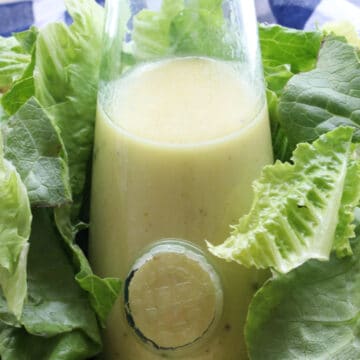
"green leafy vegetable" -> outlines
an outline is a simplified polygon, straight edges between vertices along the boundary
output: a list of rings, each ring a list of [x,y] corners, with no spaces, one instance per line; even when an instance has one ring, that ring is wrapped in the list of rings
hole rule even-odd
[[[48,115],[40,106],[35,98],[30,98],[3,126],[5,153],[5,157],[12,162],[15,166],[27,188],[28,193],[32,206],[60,206],[71,201],[71,196],[66,162],[62,143],[58,133]]]
[[[3,95],[2,100],[2,105],[6,111],[8,115],[12,115],[16,113],[23,104],[34,95],[34,84],[33,73],[35,62],[35,58],[33,54],[31,61],[21,77],[13,83],[10,89]]]
[[[37,360],[41,359],[52,360],[82,360],[88,358],[97,353],[99,348],[96,344],[90,343],[86,337],[79,331],[75,331],[71,333],[67,333],[49,338],[33,336],[29,335],[25,330],[11,327],[3,326],[0,325],[0,353],[3,360]]]
[[[170,43],[170,38],[169,34],[171,21],[184,7],[183,0],[166,0],[162,2],[162,6],[160,12],[157,12],[145,9],[139,12],[133,19],[133,29],[132,36],[133,46],[132,51],[137,59],[149,59],[172,54]]]
[[[60,132],[67,153],[73,202],[73,206],[63,206],[55,210],[55,219],[60,231],[69,247],[73,257],[75,266],[78,271],[76,278],[81,287],[89,292],[91,303],[103,323],[119,292],[120,282],[116,279],[102,279],[94,275],[82,251],[74,242],[74,238],[77,231],[76,222],[77,222],[85,188],[85,181],[88,171],[92,151],[100,55],[103,21],[103,9],[93,1],[81,1],[69,0],[65,3],[74,21],[70,28],[61,23],[51,24],[39,33],[36,45],[36,60],[34,77],[35,95],[51,115]]]
[[[35,63],[35,46],[38,32],[34,27],[24,32],[15,34],[14,37],[22,46],[25,51],[32,56],[31,57],[27,65],[19,77],[9,85],[10,89],[6,91],[1,100],[1,103],[8,115],[13,115],[30,97],[34,95],[34,85],[33,74]]]
[[[230,58],[231,46],[231,41],[225,37],[226,32],[222,6],[222,1],[216,0],[204,0],[200,1],[194,0],[184,2],[184,0],[164,0],[160,11],[142,10],[133,19],[134,27],[132,33],[132,50],[133,54],[137,60],[147,60],[164,56],[173,55],[199,55],[226,58]]]
[[[279,122],[278,109],[279,96],[281,95],[284,87],[293,74],[286,63],[282,65],[272,66],[264,66],[264,74],[267,87],[267,92],[266,90],[267,97],[268,109],[270,117],[273,150],[275,158],[284,161],[290,159],[291,153],[287,138]]]
[[[0,353],[3,359],[83,359],[99,352],[101,347],[96,316],[103,323],[119,293],[121,281],[112,278],[102,279],[94,275],[83,252],[74,242],[79,227],[80,209],[85,191],[85,179],[88,174],[92,148],[103,19],[103,9],[94,2],[69,0],[65,4],[74,21],[70,27],[60,23],[50,24],[38,32],[34,29],[15,35],[10,41],[23,56],[23,65],[18,67],[11,78],[7,77],[5,93],[0,100],[5,111],[1,114],[2,128],[5,138],[5,155],[16,167],[26,185],[33,206],[46,206],[55,207],[55,216],[58,227],[66,243],[61,243],[48,213],[35,210],[35,222],[32,232],[28,269],[29,279],[29,297],[19,322],[10,314],[4,301],[0,302],[0,318],[3,322],[0,338]],[[0,66],[0,77],[7,70]]]
[[[335,249],[346,254],[352,251],[347,243],[348,237],[353,235],[352,213],[360,198],[360,164],[354,158],[355,149],[352,145],[352,128],[339,128],[324,135],[311,145],[306,143],[298,145],[292,159],[294,164],[277,162],[264,168],[260,179],[254,182],[254,201],[249,214],[241,218],[238,225],[233,226],[232,234],[224,243],[218,246],[209,245],[209,249],[215,256],[234,261],[249,267],[265,268],[270,267],[280,272],[285,273],[313,258],[327,261],[336,235]]]
[[[118,296],[121,289],[121,281],[116,278],[101,278],[93,274],[88,261],[80,247],[74,242],[75,234],[84,227],[87,225],[79,222],[75,227],[70,222],[69,217],[61,213],[62,209],[61,207],[58,211],[55,211],[55,221],[63,239],[71,252],[72,257],[72,261],[75,267],[77,273],[75,277],[76,280],[83,290],[87,291],[89,296],[91,305],[98,316],[101,323],[103,325],[114,303]]]
[[[266,25],[259,25],[259,35],[263,62],[264,66],[280,66],[284,64],[289,64],[291,72],[296,73],[310,70],[315,67],[318,54],[323,36],[321,32],[313,32],[301,31],[287,28],[277,25],[270,26]]]
[[[273,66],[268,66],[264,67],[264,74],[266,81],[267,89],[273,91],[277,95],[281,95],[283,89],[288,81],[294,74],[289,70],[289,66],[286,64],[281,65]]]
[[[80,263],[80,272],[77,272],[76,279],[80,286],[89,293],[91,305],[98,316],[102,326],[105,326],[105,322],[115,302],[119,295],[121,288],[121,281],[117,278],[101,278],[93,274],[87,259],[80,249],[73,249]]]
[[[301,71],[307,71],[315,67],[321,41],[323,35],[319,32],[306,32],[287,28],[277,25],[270,26],[266,25],[259,25],[259,35],[262,54],[262,60],[267,88],[267,94],[272,133],[274,157],[283,161],[289,160],[293,149],[290,145],[286,135],[279,121],[278,108],[278,102],[286,84],[293,75]]]
[[[1,99],[2,97],[0,92],[0,125],[1,123],[1,122],[5,121],[8,117],[6,113],[1,105]]]
[[[12,115],[16,113],[19,109],[28,99],[34,95],[34,84],[32,75],[28,75],[26,70],[23,77],[16,81],[12,86],[10,90],[3,95],[2,100],[2,105],[7,114]]]
[[[338,40],[328,39],[324,44],[319,54],[319,58],[316,69],[296,75],[289,81],[281,97],[279,105],[279,119],[293,149],[298,142],[313,141],[321,134],[340,126],[350,126],[354,128],[354,141],[360,141],[360,65],[358,51],[352,46]]]
[[[24,43],[20,43],[15,37],[3,38],[5,37],[0,37],[0,91],[10,86],[12,82],[21,76],[30,61],[31,57],[27,50],[29,49],[23,47]],[[25,43],[27,47],[27,42],[25,42]]]
[[[73,255],[73,260],[78,271],[75,278],[81,288],[88,292],[91,304],[103,326],[108,315],[109,315],[110,311],[118,296],[121,289],[121,281],[116,278],[101,278],[93,274],[93,273],[87,259],[80,247],[72,242],[67,242]]]
[[[13,36],[19,43],[24,51],[29,54],[32,54],[37,37],[38,31],[37,27],[32,26],[27,30],[20,32],[15,33]]]
[[[0,329],[0,357],[5,360],[10,359],[18,360],[27,359],[84,359],[94,355],[101,350],[101,342],[96,318],[88,300],[88,296],[79,286],[75,280],[72,264],[51,221],[48,210],[44,209],[34,210],[34,217],[30,242],[28,273],[28,300],[24,307],[24,311],[20,320],[22,328],[18,329],[3,325]]]
[[[226,25],[224,21],[221,1],[209,1],[205,2],[191,1],[188,6],[174,18],[170,26],[170,44],[176,54],[183,55],[199,55],[222,58],[231,58],[231,49],[230,42],[225,36]]]
[[[359,319],[360,303],[359,289],[360,285],[360,236],[352,241],[354,256],[340,259],[333,255],[329,262],[310,261],[299,268],[285,275],[279,275],[269,281],[257,292],[250,305],[245,332],[249,355],[252,360],[265,360],[328,359],[339,360],[360,358],[359,339],[360,323]]]
[[[62,23],[53,23],[44,28],[38,35],[36,46],[36,61],[34,75],[35,95],[39,102],[52,116],[56,125],[59,129],[68,157],[69,170],[73,201],[73,207],[67,211],[62,210],[63,215],[67,216],[71,213],[73,220],[77,218],[81,205],[86,177],[92,150],[97,90],[103,22],[103,9],[93,1],[80,0],[66,0],[66,6],[74,21],[70,28]]]
[[[27,277],[26,270],[28,246],[28,239],[30,234],[31,220],[32,219],[29,201],[25,187],[18,173],[11,163],[3,158],[2,142],[0,137],[0,237],[0,284],[6,299],[9,309],[16,317],[20,317],[27,292],[26,277]]]

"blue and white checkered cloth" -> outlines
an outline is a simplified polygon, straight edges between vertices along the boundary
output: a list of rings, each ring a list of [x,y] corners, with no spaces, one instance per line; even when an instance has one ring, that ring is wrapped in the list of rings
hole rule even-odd
[[[328,21],[345,20],[352,22],[360,33],[360,0],[255,0],[259,22],[277,23],[282,25],[299,29],[306,29],[310,30]],[[33,24],[39,27],[41,27],[50,22],[61,20],[68,22],[72,21],[66,12],[63,0],[0,0],[0,35],[9,36],[13,32],[21,31],[26,29]],[[103,4],[105,0],[97,0],[98,3]],[[142,1],[140,0],[131,0],[134,1]]]
[[[48,23],[56,21],[63,21],[70,23],[71,19],[66,10],[63,0],[0,0],[0,35],[5,36],[10,36],[13,32],[17,32],[25,30],[34,25],[38,27],[42,27]],[[105,0],[95,0],[102,5],[104,4]]]
[[[276,23],[281,25],[298,29],[314,30],[317,27],[327,22],[340,21],[350,21],[356,28],[360,34],[360,0],[255,0],[258,18],[259,22]]]

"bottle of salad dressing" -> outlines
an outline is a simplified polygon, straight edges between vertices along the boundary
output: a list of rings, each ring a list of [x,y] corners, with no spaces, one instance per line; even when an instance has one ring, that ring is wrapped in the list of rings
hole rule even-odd
[[[104,276],[115,276],[123,279],[123,290],[110,315],[104,335],[105,350],[104,358],[110,360],[153,360],[167,358],[199,360],[239,360],[247,358],[243,332],[248,304],[261,279],[259,273],[213,257],[206,249],[205,239],[215,244],[223,242],[230,232],[230,224],[237,223],[239,217],[249,210],[253,197],[251,183],[258,176],[263,166],[272,162],[270,133],[265,100],[249,84],[246,74],[242,74],[233,63],[202,57],[178,57],[144,64],[134,67],[124,76],[107,84],[99,95],[94,156],[91,216],[91,261],[97,274]]]

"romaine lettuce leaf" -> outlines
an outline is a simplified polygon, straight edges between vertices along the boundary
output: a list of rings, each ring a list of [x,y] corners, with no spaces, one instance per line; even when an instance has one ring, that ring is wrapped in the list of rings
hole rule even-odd
[[[250,305],[245,330],[246,339],[249,355],[252,360],[267,360],[271,359],[282,360],[323,359],[339,360],[360,358],[359,338],[360,330],[360,298],[359,294],[360,282],[360,236],[357,230],[358,237],[352,241],[354,256],[340,259],[333,255],[328,263],[312,260],[289,273],[284,275],[279,275],[270,280],[257,292]]]
[[[85,192],[85,179],[88,175],[92,148],[100,54],[103,18],[103,9],[91,0],[70,0],[65,4],[74,21],[70,27],[60,23],[53,23],[38,32],[34,29],[16,35],[13,41],[19,43],[30,55],[27,64],[18,75],[2,98],[2,103],[8,115],[14,115],[2,125],[6,136],[5,155],[15,164],[27,186],[33,206],[54,206],[57,225],[69,249],[74,266],[77,272],[76,281],[88,292],[91,304],[103,323],[119,292],[120,284],[118,279],[101,279],[93,274],[85,256],[82,251],[74,242],[82,199]],[[69,171],[71,179],[71,189],[74,196],[74,203],[70,205],[71,195],[68,176]]]
[[[26,270],[28,247],[29,249],[28,239],[30,234],[31,220],[32,219],[29,200],[25,186],[22,181],[14,166],[3,157],[3,147],[0,133],[0,235],[0,285],[6,299],[9,310],[18,318],[21,316],[23,306],[27,293],[27,286],[26,282],[27,274]]]
[[[216,0],[191,0],[186,3],[185,8],[174,17],[170,25],[170,46],[174,49],[174,53],[178,55],[206,56],[225,59],[231,59],[231,55],[234,51],[235,46],[231,47],[232,34],[226,32],[227,28],[227,24],[224,20],[222,1]]]
[[[24,306],[24,310],[17,328],[11,327],[3,323],[0,327],[0,357],[5,360],[10,359],[19,360],[24,359],[67,359],[84,359],[94,355],[101,350],[101,343],[97,320],[91,306],[86,292],[82,290],[75,280],[72,263],[52,222],[50,210],[44,209],[36,209],[33,214],[34,216],[30,241],[30,248],[28,262],[28,300]],[[4,313],[1,318],[4,320]]]
[[[266,166],[263,170],[260,179],[254,182],[254,201],[249,214],[241,218],[238,224],[234,226],[231,235],[223,244],[216,246],[209,244],[209,250],[218,257],[238,262],[248,267],[265,268],[270,267],[281,273],[285,273],[311,259],[327,260],[333,247],[341,254],[348,254],[351,250],[347,243],[349,237],[353,235],[353,211],[360,198],[360,163],[355,158],[356,149],[351,142],[353,130],[341,127],[322,136],[312,144],[299,144],[293,155],[293,164],[277,162],[273,165]]]
[[[35,47],[38,31],[36,28],[33,27],[28,30],[23,32],[14,34],[13,39],[19,42],[26,53],[30,55],[28,61],[21,74],[14,79],[8,84],[9,90],[8,88],[1,99],[1,104],[8,115],[13,115],[30,97],[34,95],[34,87],[33,74],[35,63]],[[1,70],[1,64],[0,66],[0,72]]]
[[[268,65],[264,67],[264,74],[266,82],[267,89],[273,91],[277,95],[281,95],[284,88],[289,79],[294,75],[290,70],[288,64],[284,63],[284,64],[273,66]]]
[[[226,32],[226,24],[223,16],[222,1],[216,0],[192,0],[185,2],[182,0],[164,0],[159,12],[146,9],[139,12],[133,19],[132,44],[132,52],[134,56],[138,61],[147,60],[172,55],[194,55],[215,57],[222,58],[231,58],[230,54],[232,50],[230,38]]]
[[[132,54],[139,60],[147,60],[167,55],[171,55],[173,51],[170,46],[170,27],[172,20],[184,9],[184,0],[164,0],[161,5],[161,8],[159,12],[153,11],[146,9],[140,11],[133,19],[132,44]]]
[[[99,346],[90,342],[81,331],[74,331],[70,333],[66,333],[49,338],[43,337],[33,336],[29,334],[23,329],[5,326],[0,324],[0,352],[2,360],[82,360],[87,359],[99,352]]]
[[[74,241],[76,234],[88,225],[81,222],[74,225],[71,223],[70,218],[67,213],[68,208],[61,207],[54,212],[54,219],[58,229],[71,254],[73,264],[76,270],[76,274],[75,278],[81,288],[88,292],[90,302],[100,321],[101,325],[104,325],[106,319],[111,309],[121,290],[121,281],[117,278],[101,278],[94,274],[93,273],[88,261],[82,250]],[[65,210],[65,214],[61,212]]]
[[[272,140],[274,158],[282,161],[286,161],[290,159],[291,153],[287,138],[283,130],[279,121],[278,108],[279,99],[284,87],[293,74],[289,69],[288,63],[283,65],[271,66],[264,66],[264,75],[267,89],[266,90],[268,110],[270,119]]]
[[[1,102],[2,96],[0,92],[0,125],[2,121],[3,122],[7,120],[8,116],[4,110],[1,104]]]
[[[16,113],[23,104],[34,95],[35,91],[34,84],[33,74],[35,63],[35,52],[33,51],[31,60],[20,78],[13,82],[8,90],[4,94],[1,100],[1,104],[8,115],[12,115]]]
[[[72,254],[73,262],[77,271],[75,278],[82,289],[88,292],[90,303],[97,315],[100,321],[103,327],[107,317],[121,290],[121,281],[117,278],[100,278],[92,272],[90,265],[88,261],[80,247],[68,238],[64,238],[67,243]]]
[[[31,98],[8,120],[2,124],[2,129],[4,136],[4,156],[13,163],[20,175],[27,189],[32,206],[60,206],[71,202],[71,197],[67,165],[62,142],[57,130],[45,110],[40,105],[35,98]]]
[[[301,71],[308,71],[315,67],[318,54],[323,34],[320,32],[306,32],[288,28],[277,25],[265,25],[261,24],[259,27],[259,35],[262,54],[262,60],[267,91],[267,95],[273,144],[274,157],[279,160],[286,161],[290,159],[293,148],[291,148],[286,135],[279,121],[278,108],[278,102],[286,84],[293,75]]]
[[[70,27],[60,23],[52,23],[40,31],[36,45],[36,59],[34,77],[35,94],[40,103],[49,113],[60,130],[61,138],[65,146],[69,169],[73,204],[55,209],[55,217],[58,227],[72,254],[74,264],[78,272],[76,279],[83,289],[88,291],[93,306],[102,323],[107,315],[120,290],[120,282],[116,279],[102,279],[94,275],[82,251],[74,242],[77,229],[76,225],[85,189],[85,180],[88,175],[93,142],[96,102],[100,57],[100,53],[103,24],[103,9],[93,1],[80,0],[82,1],[68,0],[66,4],[68,10],[74,21]]]
[[[320,50],[317,66],[314,70],[296,75],[288,82],[281,96],[279,104],[279,120],[289,140],[293,150],[298,142],[312,141],[320,135],[340,126],[350,126],[354,128],[354,141],[360,142],[360,68],[359,53],[357,49],[346,43],[335,39],[327,39]]]
[[[53,23],[42,29],[38,36],[36,44],[36,61],[34,75],[35,96],[40,103],[52,116],[56,125],[59,129],[67,153],[73,202],[71,213],[73,219],[77,219],[82,201],[86,176],[89,169],[92,149],[94,128],[97,91],[103,23],[103,8],[94,1],[78,0],[66,0],[66,6],[74,21],[70,27],[62,23]]]
[[[0,36],[0,92],[10,86],[12,82],[21,76],[30,61],[31,56],[18,40],[14,37],[5,38]]]
[[[87,259],[81,249],[76,245],[72,245],[72,249],[76,257],[79,264],[78,266],[80,270],[76,275],[75,279],[82,288],[88,292],[91,305],[98,317],[102,326],[105,326],[105,322],[120,292],[122,283],[119,278],[101,278],[93,274]]]
[[[277,25],[261,25],[259,27],[259,36],[263,62],[264,66],[280,66],[284,64],[289,64],[290,68],[289,70],[294,73],[308,71],[315,67],[323,35],[320,31],[309,32],[307,31],[301,31],[284,27]]]

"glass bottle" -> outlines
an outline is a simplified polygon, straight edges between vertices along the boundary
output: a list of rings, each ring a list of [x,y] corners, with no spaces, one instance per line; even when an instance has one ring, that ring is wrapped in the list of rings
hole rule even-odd
[[[123,291],[113,309],[104,332],[105,349],[104,358],[112,360],[153,360],[165,358],[200,360],[238,360],[247,358],[243,332],[248,304],[262,276],[258,272],[215,258],[206,250],[205,239],[218,245],[230,234],[230,226],[249,210],[253,197],[251,183],[258,176],[263,166],[272,162],[272,152],[254,5],[251,0],[153,0],[141,1],[107,0],[105,29],[95,137],[92,192],[90,258],[96,273],[102,276],[120,277],[123,281]]]

